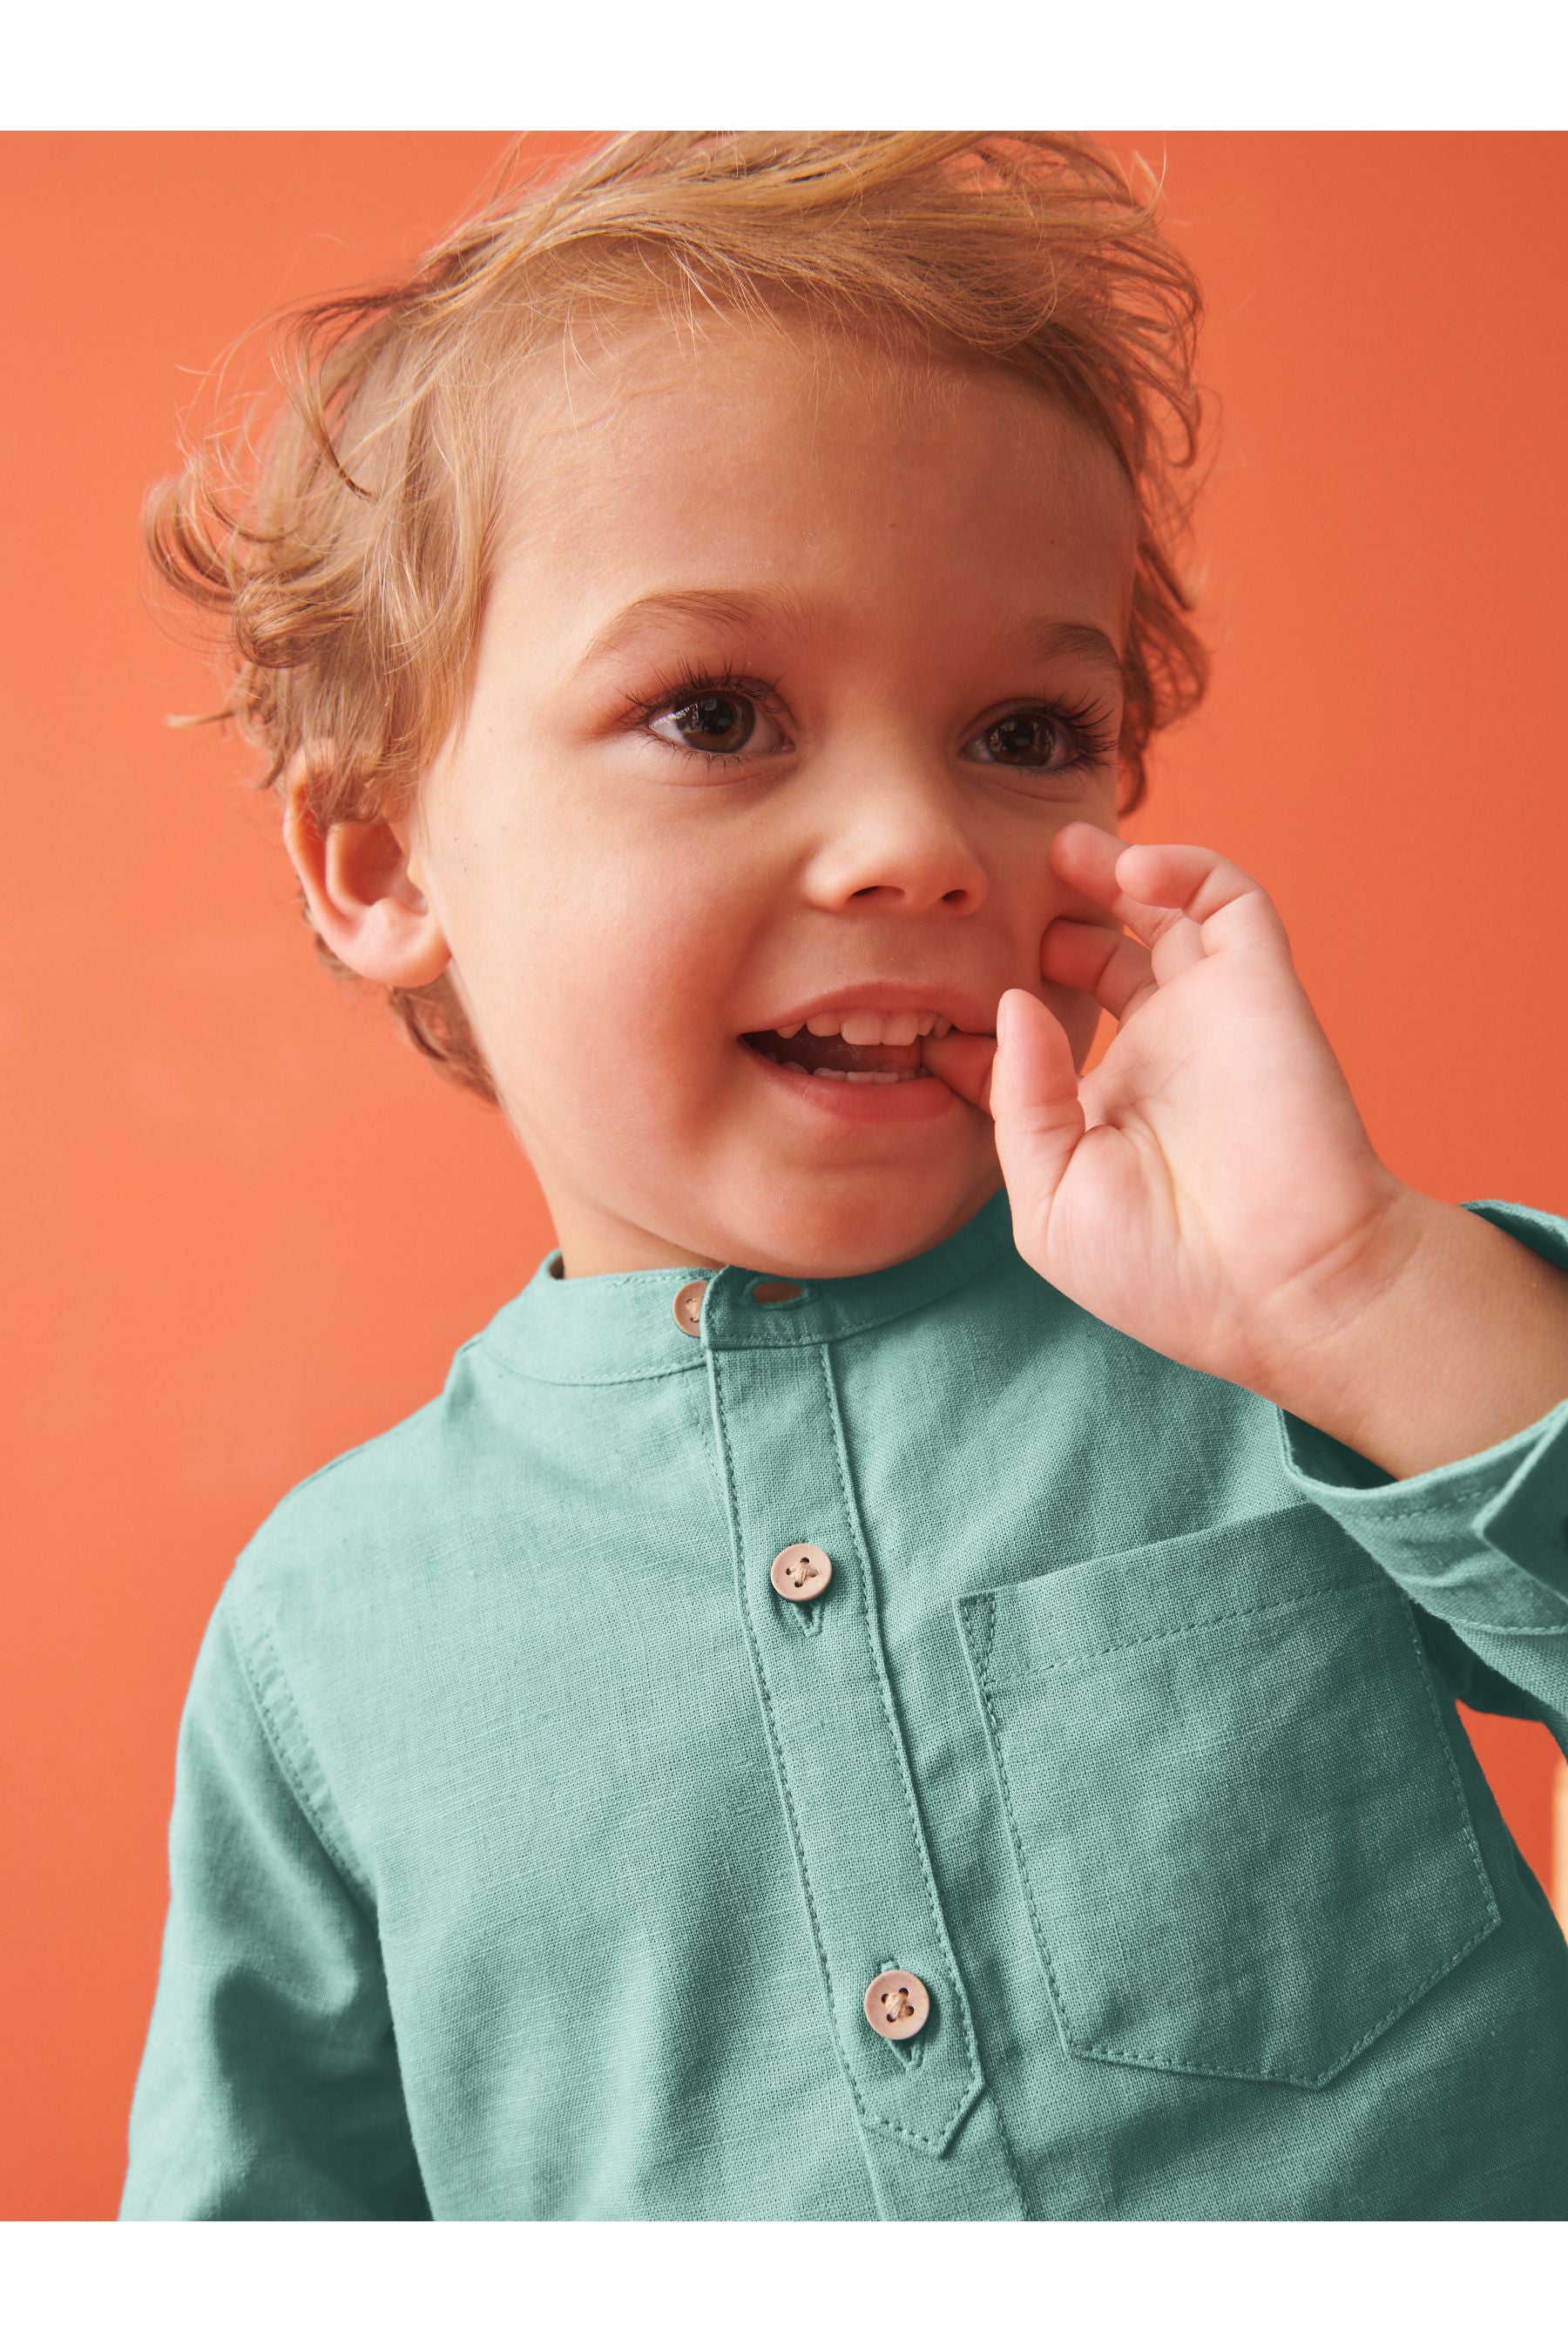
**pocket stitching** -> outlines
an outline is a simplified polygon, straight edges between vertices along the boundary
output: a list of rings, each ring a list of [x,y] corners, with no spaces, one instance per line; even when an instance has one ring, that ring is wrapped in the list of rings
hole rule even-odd
[[[1432,1666],[1421,1636],[1413,1604],[1401,1594],[1400,1604],[1447,1767],[1459,1821],[1487,1908],[1489,1924],[1454,1955],[1449,1966],[1500,1924],[1501,1916],[1474,1833],[1472,1820],[1444,1719]]]
[[[1119,2049],[1077,2038],[1052,1961],[1016,1811],[1004,1751],[1001,1727],[991,1701],[995,1687],[986,1672],[994,1641],[995,1591],[986,1593],[987,1635],[984,1652],[974,1659],[976,1683],[990,1734],[990,1745],[1037,1947],[1067,2046],[1081,2055],[1135,2063],[1207,2078],[1272,2081],[1310,2089],[1324,2085],[1500,1925],[1500,1915],[1475,1840],[1468,1802],[1444,1727],[1433,1677],[1410,1603],[1390,1584],[1389,1594],[1401,1605],[1458,1811],[1458,1819],[1486,1906],[1487,1922],[1315,2076],[1294,2074],[1260,2067],[1243,2072],[1154,2053]],[[1173,1633],[1269,1612],[1343,1589],[1365,1589],[1358,1580],[1353,1586],[1332,1585],[1295,1595],[1285,1601],[1168,1629]],[[1109,1655],[1169,1637],[1165,1633],[1073,1654],[1077,1657]],[[964,1616],[967,1623],[972,1602],[965,1601]]]
[[[1043,1673],[1089,1658],[1107,1656],[1152,1644],[1184,1633],[1253,1616],[1272,1613],[1340,1591],[1359,1591],[1374,1589],[1380,1579],[1358,1577],[1293,1592],[1274,1602],[1265,1602],[1194,1620],[1173,1622],[1156,1633],[1086,1650],[1058,1653],[1042,1662],[1038,1671]],[[981,1670],[987,1671],[994,1639],[996,1592],[986,1594],[990,1615],[990,1635]],[[1392,1579],[1383,1578],[1386,1598],[1398,1601],[1401,1597]],[[987,1688],[1014,1687],[987,1681]]]
[[[984,1667],[994,1634],[995,1602],[994,1594],[986,1596],[988,1629],[984,1656],[976,1663],[976,1680],[984,1711],[991,1730],[991,1748],[999,1780],[1003,1803],[1014,1845],[1026,1906],[1036,1938],[1036,1943],[1062,2032],[1068,2032],[1068,2013],[1039,1916],[1032,1878],[1028,1871],[1002,1748],[1000,1728],[991,1704],[991,1688],[985,1678]]]
[[[1085,2055],[1130,2062],[1206,2078],[1276,2082],[1311,2089],[1320,2088],[1336,2076],[1363,2049],[1457,1965],[1459,1960],[1493,1932],[1500,1920],[1489,1892],[1488,1902],[1492,1914],[1487,1924],[1447,1958],[1381,2019],[1315,2076],[1292,2074],[1261,2067],[1243,2073],[1237,2069],[1205,2065],[1195,2062],[1082,2042],[1070,2045]]]

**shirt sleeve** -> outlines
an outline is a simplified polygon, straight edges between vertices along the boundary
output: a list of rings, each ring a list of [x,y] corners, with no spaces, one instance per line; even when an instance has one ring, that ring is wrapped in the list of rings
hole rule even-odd
[[[1478,1454],[1402,1480],[1282,1408],[1274,1407],[1285,1468],[1298,1493],[1326,1509],[1385,1570],[1436,1625],[1435,1648],[1448,1666],[1459,1696],[1484,1711],[1529,1716],[1544,1722],[1568,1755],[1568,1402],[1567,1396],[1531,1426]],[[1568,1269],[1568,1220],[1541,1209],[1486,1199],[1462,1203],[1558,1265]]]
[[[370,1890],[358,1881],[268,1645],[243,1651],[231,1582],[214,1612],[195,1665],[180,1729],[169,1843],[171,1891],[157,1990],[132,2106],[121,2220],[429,2219],[405,2108]]]

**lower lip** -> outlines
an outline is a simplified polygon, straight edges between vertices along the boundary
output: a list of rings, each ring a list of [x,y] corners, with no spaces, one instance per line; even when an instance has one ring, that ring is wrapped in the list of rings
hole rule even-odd
[[[791,1098],[829,1118],[860,1123],[896,1124],[926,1120],[938,1117],[960,1102],[960,1097],[942,1081],[931,1076],[902,1080],[893,1085],[856,1083],[844,1079],[820,1079],[795,1066],[778,1062],[742,1041],[740,1048],[761,1075]]]

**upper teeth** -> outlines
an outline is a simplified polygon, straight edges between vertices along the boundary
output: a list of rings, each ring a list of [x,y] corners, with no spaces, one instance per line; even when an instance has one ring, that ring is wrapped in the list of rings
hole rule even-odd
[[[795,1036],[804,1025],[811,1034],[821,1037],[841,1035],[845,1042],[858,1045],[913,1044],[916,1037],[932,1034],[944,1037],[953,1025],[948,1018],[931,1012],[885,1012],[871,1008],[855,1008],[842,1011],[831,1010],[815,1013],[806,1021],[779,1027],[773,1034],[787,1038]]]

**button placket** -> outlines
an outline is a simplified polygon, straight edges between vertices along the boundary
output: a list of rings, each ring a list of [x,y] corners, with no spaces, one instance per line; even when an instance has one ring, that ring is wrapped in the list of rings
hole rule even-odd
[[[724,1276],[708,1314],[710,1381],[734,1540],[737,1588],[810,1926],[822,1966],[836,2045],[863,2124],[910,2145],[943,2151],[983,2085],[967,2005],[942,1919],[881,1655],[877,1612],[851,1496],[828,1351],[821,1343],[743,1345],[735,1335],[750,1302],[723,1294]],[[919,1972],[904,1980],[941,1990],[921,2018],[921,2065],[889,2068],[868,2028],[865,1954],[878,1950],[908,1956]],[[815,1554],[826,1565],[815,1600],[794,1599],[788,1580],[812,1567]],[[816,1641],[794,1640],[808,1610],[819,1623]]]

